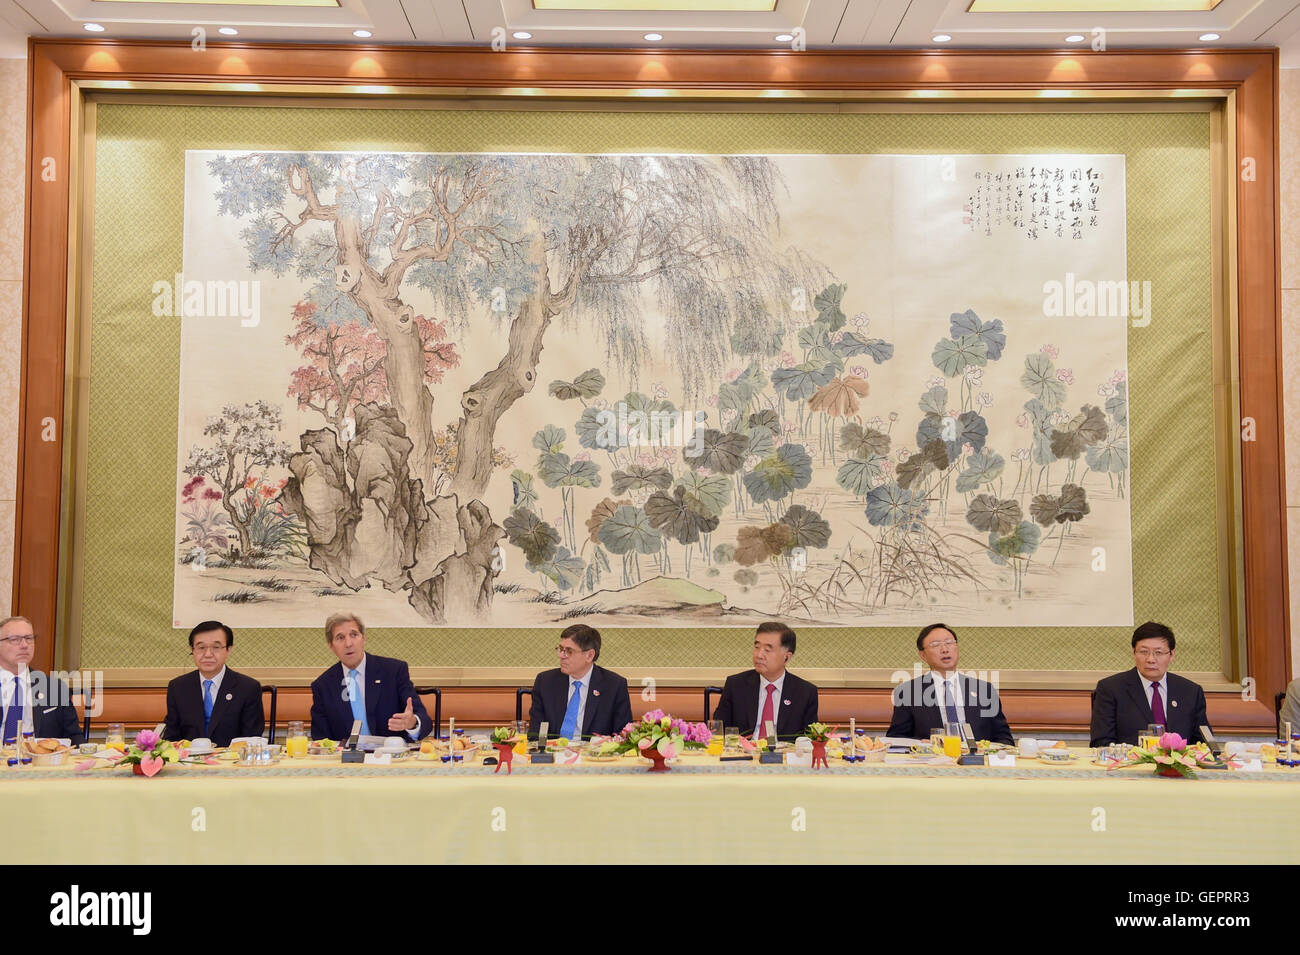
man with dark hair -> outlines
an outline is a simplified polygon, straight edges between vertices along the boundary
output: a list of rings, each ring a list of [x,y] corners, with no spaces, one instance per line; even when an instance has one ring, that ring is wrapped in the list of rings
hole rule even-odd
[[[767,621],[757,627],[753,648],[753,669],[729,676],[725,681],[720,701],[712,717],[727,726],[734,726],[756,739],[766,735],[766,723],[773,722],[777,738],[792,739],[802,734],[809,724],[818,721],[818,694],[815,685],[788,672],[786,668],[795,651],[796,635],[787,625],[776,621]]]
[[[633,718],[626,680],[614,672],[595,665],[601,650],[601,636],[597,630],[587,625],[575,624],[565,629],[556,648],[560,667],[539,673],[533,684],[529,733],[538,734],[542,722],[548,723],[548,734],[572,741],[594,735],[609,736],[619,733]]]
[[[1172,630],[1164,624],[1148,621],[1134,631],[1131,642],[1135,668],[1103,679],[1096,685],[1091,714],[1091,746],[1098,747],[1118,742],[1135,743],[1151,724],[1162,724],[1167,732],[1176,733],[1189,742],[1202,742],[1201,726],[1208,726],[1204,692],[1198,684],[1167,671],[1174,658],[1175,638]]]
[[[197,669],[170,681],[166,694],[167,710],[163,739],[172,740],[207,738],[216,746],[229,746],[233,738],[262,736],[265,724],[262,703],[262,690],[260,682],[226,667],[233,641],[233,630],[219,621],[203,621],[193,628],[189,635],[189,646]]]
[[[958,672],[958,642],[954,631],[944,623],[935,623],[922,628],[916,642],[920,659],[930,667],[929,672],[897,687],[893,694],[893,712],[886,736],[914,739],[926,739],[934,729],[942,729],[947,723],[969,724],[975,740],[986,740],[1011,745],[1014,741],[1006,719],[1001,709],[1000,698],[995,685]]]

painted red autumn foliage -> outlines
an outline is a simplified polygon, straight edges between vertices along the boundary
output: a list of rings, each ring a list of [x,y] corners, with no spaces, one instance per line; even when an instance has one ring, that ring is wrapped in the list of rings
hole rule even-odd
[[[293,370],[287,396],[295,399],[300,408],[314,410],[339,428],[359,403],[388,400],[388,384],[384,367],[385,343],[372,326],[357,323],[323,324],[315,319],[316,306],[312,303],[300,303],[294,307],[295,330],[285,340],[287,344],[295,346],[309,363]],[[446,324],[417,315],[414,320],[424,347],[424,378],[434,384],[440,383],[446,370],[459,364],[460,358],[453,343],[446,341]]]

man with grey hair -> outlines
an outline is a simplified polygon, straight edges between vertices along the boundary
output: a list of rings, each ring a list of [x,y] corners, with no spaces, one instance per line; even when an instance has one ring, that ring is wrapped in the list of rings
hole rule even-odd
[[[28,732],[40,737],[69,739],[75,746],[83,741],[81,726],[66,683],[59,679],[51,680],[46,674],[28,668],[34,655],[37,638],[31,621],[21,616],[11,616],[0,622],[0,741],[7,743],[20,738]]]
[[[365,625],[357,615],[350,613],[335,613],[326,620],[325,629],[327,644],[339,661],[313,682],[311,716],[313,738],[347,739],[355,719],[362,723],[361,735],[402,736],[413,741],[421,739],[432,730],[432,722],[410,678],[407,663],[396,659],[366,654],[365,649]]]

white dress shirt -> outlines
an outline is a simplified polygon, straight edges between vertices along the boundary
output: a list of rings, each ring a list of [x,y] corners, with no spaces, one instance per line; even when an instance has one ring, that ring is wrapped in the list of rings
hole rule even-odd
[[[758,696],[758,706],[754,731],[752,738],[757,739],[765,735],[765,727],[763,727],[763,710],[766,702],[768,686],[775,686],[776,690],[772,695],[773,703],[773,716],[774,732],[778,722],[783,702],[782,694],[785,674],[784,669],[776,681],[770,681],[765,677],[760,676],[760,684]]]
[[[0,718],[0,731],[8,714],[8,710],[14,698],[15,680],[20,677],[24,680],[23,707],[23,716],[19,730],[20,734],[34,731],[32,718],[33,706],[30,672],[26,667],[17,675],[6,669],[0,667]]]
[[[566,713],[569,700],[573,697],[575,683],[582,682],[579,691],[580,696],[573,740],[581,739],[583,729],[586,705],[590,688],[590,681],[594,668],[594,664],[586,673],[580,676],[570,676],[568,690],[566,697]],[[558,733],[559,727],[555,727],[552,731]]]
[[[357,685],[360,691],[360,703],[362,711],[368,713],[365,702],[366,684],[366,656],[363,652],[363,657],[356,668],[357,676]],[[389,735],[388,720],[393,714],[379,714],[379,718],[383,720],[380,726],[370,726],[370,735],[384,736]],[[421,724],[419,714],[414,714],[416,721],[415,727],[405,732],[412,740],[418,740]],[[344,664],[342,683],[350,694],[352,685],[349,668]],[[344,698],[350,700],[350,695]]]
[[[1160,688],[1160,693],[1164,711],[1164,723],[1168,724],[1170,701],[1167,688],[1167,671],[1157,683]],[[1138,673],[1150,709],[1153,696],[1153,682]]]
[[[947,713],[946,703],[951,702],[956,706],[958,717],[957,722],[963,724],[967,722],[964,706],[964,701],[959,679],[959,671],[953,671],[949,676],[945,677],[938,671],[932,670],[931,674],[935,689],[935,701],[945,723],[949,721]]]

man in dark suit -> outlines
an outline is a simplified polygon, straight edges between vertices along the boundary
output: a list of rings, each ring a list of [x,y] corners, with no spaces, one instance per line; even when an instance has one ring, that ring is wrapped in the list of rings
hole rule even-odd
[[[769,621],[758,625],[753,646],[753,669],[729,676],[725,681],[720,701],[712,717],[726,727],[738,727],[741,733],[757,738],[767,735],[765,724],[772,720],[778,739],[793,739],[804,733],[808,725],[817,721],[818,707],[817,687],[787,671],[787,664],[795,653],[796,634],[782,622]]]
[[[311,716],[313,739],[347,740],[354,720],[362,720],[362,735],[399,736],[411,741],[417,741],[432,732],[432,722],[410,678],[406,661],[366,654],[364,623],[353,613],[336,613],[327,618],[325,629],[327,644],[340,661],[313,682]]]
[[[893,712],[886,736],[915,739],[928,739],[932,730],[943,727],[947,723],[969,724],[975,740],[986,740],[1011,745],[1014,741],[1001,707],[999,694],[993,684],[959,673],[957,668],[959,656],[958,641],[954,631],[943,623],[936,623],[923,628],[917,638],[917,649],[922,661],[930,667],[929,672],[897,687],[893,694]]]
[[[1133,669],[1105,678],[1097,684],[1093,701],[1091,719],[1091,745],[1095,747],[1120,742],[1135,744],[1150,724],[1163,724],[1166,732],[1177,733],[1190,743],[1202,741],[1201,726],[1208,726],[1205,695],[1198,684],[1167,671],[1174,658],[1175,638],[1171,628],[1159,623],[1147,622],[1135,629],[1131,642],[1135,664]]]
[[[601,637],[597,629],[577,623],[561,632],[558,648],[559,668],[545,671],[537,675],[533,684],[529,733],[538,734],[542,722],[548,723],[548,735],[573,740],[594,735],[611,736],[620,732],[633,718],[626,680],[616,673],[595,665],[601,650]]]
[[[208,738],[216,746],[229,746],[234,738],[262,736],[265,726],[260,682],[226,667],[233,641],[233,630],[219,621],[204,621],[193,628],[189,636],[189,644],[197,669],[170,681],[166,695],[167,710],[163,739],[174,740]]]
[[[75,746],[84,741],[78,716],[73,705],[68,687],[63,680],[29,668],[34,652],[36,636],[31,622],[26,617],[12,616],[0,623],[0,738],[4,741],[18,740],[28,731],[38,738],[67,738]]]

